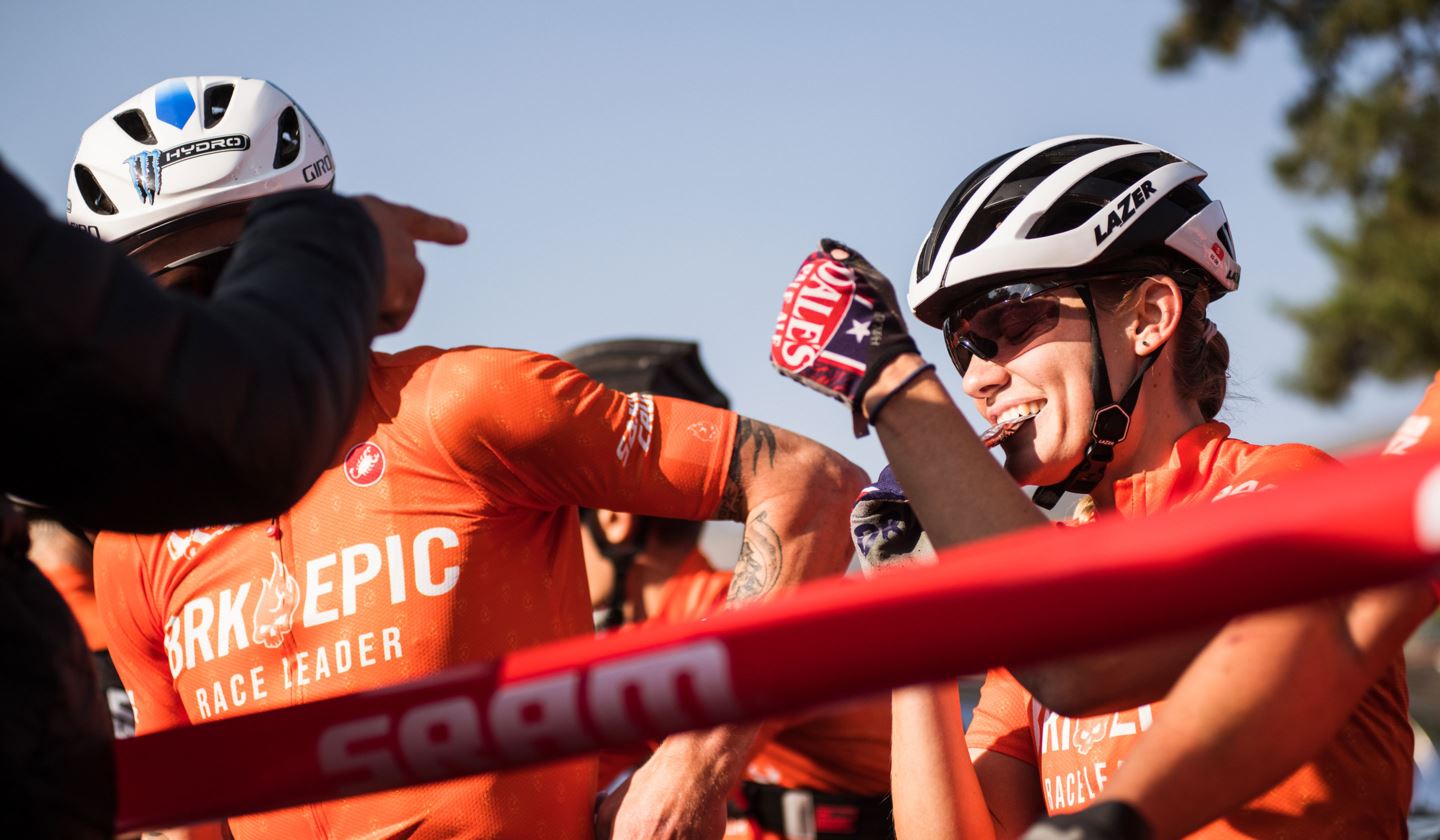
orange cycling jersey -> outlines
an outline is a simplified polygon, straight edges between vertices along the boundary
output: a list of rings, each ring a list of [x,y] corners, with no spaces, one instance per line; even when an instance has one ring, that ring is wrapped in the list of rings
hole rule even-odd
[[[47,578],[64,600],[80,627],[89,649],[93,652],[106,650],[103,628],[97,609],[93,580],[84,571],[68,565],[39,566]]]
[[[1191,836],[1205,838],[1278,837],[1347,837],[1403,838],[1410,791],[1412,734],[1407,719],[1408,698],[1402,659],[1397,656],[1324,751],[1265,794]],[[1118,770],[1137,739],[1164,710],[1163,702],[1081,719],[1066,718],[1043,707],[1004,668],[989,672],[966,739],[972,749],[991,750],[1037,767],[1048,812],[1055,814],[1080,810],[1092,802]],[[1117,512],[1131,518],[1263,491],[1302,471],[1332,462],[1323,452],[1301,445],[1260,447],[1229,438],[1226,425],[1212,422],[1191,430],[1177,442],[1169,463],[1162,469],[1141,473],[1115,483]]]
[[[613,392],[552,357],[514,350],[419,348],[395,355],[375,354],[368,389],[341,455],[297,504],[273,523],[225,525],[144,537],[104,534],[96,549],[97,588],[115,663],[134,700],[140,733],[250,713],[413,680],[446,668],[591,630],[576,506],[603,507],[674,518],[705,519],[719,507],[736,421],[730,412],[671,399]],[[597,766],[593,757],[230,819],[236,837],[589,837]],[[284,762],[285,744],[254,744]]]

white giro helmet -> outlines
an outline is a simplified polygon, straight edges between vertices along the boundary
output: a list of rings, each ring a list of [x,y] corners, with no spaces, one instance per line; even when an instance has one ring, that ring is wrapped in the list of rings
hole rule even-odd
[[[1152,145],[1115,137],[1076,135],[1051,139],[998,157],[973,172],[949,197],[916,258],[908,298],[910,306],[919,320],[938,328],[957,299],[1034,276],[1091,267],[1102,271],[1106,263],[1136,256],[1161,254],[1178,257],[1198,270],[1195,277],[1211,286],[1212,299],[1237,288],[1240,272],[1224,209],[1198,186],[1207,173],[1190,162]]]
[[[283,190],[301,187],[330,188],[335,174],[329,147],[298,104],[279,88],[263,80],[231,76],[170,78],[133,96],[90,126],[83,135],[68,182],[67,216],[71,223],[129,251],[172,230],[178,218],[189,220],[217,207],[232,216],[242,213],[252,200]],[[223,248],[234,241],[214,244]]]

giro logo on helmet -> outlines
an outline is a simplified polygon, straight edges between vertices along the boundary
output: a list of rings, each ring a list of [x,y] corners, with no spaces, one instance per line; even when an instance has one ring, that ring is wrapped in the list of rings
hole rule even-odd
[[[1134,216],[1139,207],[1151,196],[1158,192],[1148,180],[1132,191],[1122,196],[1109,212],[1103,233],[1100,224],[1094,227],[1095,244],[1099,245],[1115,231],[1128,223]]]
[[[333,170],[333,164],[328,154],[302,169],[302,175],[305,182],[309,183],[326,174]]]

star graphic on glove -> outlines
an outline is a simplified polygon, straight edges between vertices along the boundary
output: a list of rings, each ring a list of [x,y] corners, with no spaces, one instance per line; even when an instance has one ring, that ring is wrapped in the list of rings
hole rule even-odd
[[[853,319],[851,328],[845,333],[854,337],[858,340],[863,341],[867,339],[869,335],[870,329],[868,324],[858,319]]]

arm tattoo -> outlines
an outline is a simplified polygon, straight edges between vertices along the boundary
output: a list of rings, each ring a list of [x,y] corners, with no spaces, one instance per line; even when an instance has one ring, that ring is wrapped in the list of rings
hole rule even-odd
[[[715,517],[743,522],[747,509],[747,502],[742,475],[743,469],[742,448],[750,444],[750,476],[758,473],[762,453],[767,456],[769,468],[774,468],[778,445],[774,429],[768,424],[737,415],[737,424],[726,484],[722,492],[722,500]]]
[[[735,568],[727,600],[731,602],[746,601],[762,597],[774,589],[779,579],[783,564],[783,555],[780,537],[767,521],[767,513],[762,511],[751,520],[746,528],[739,559]]]

